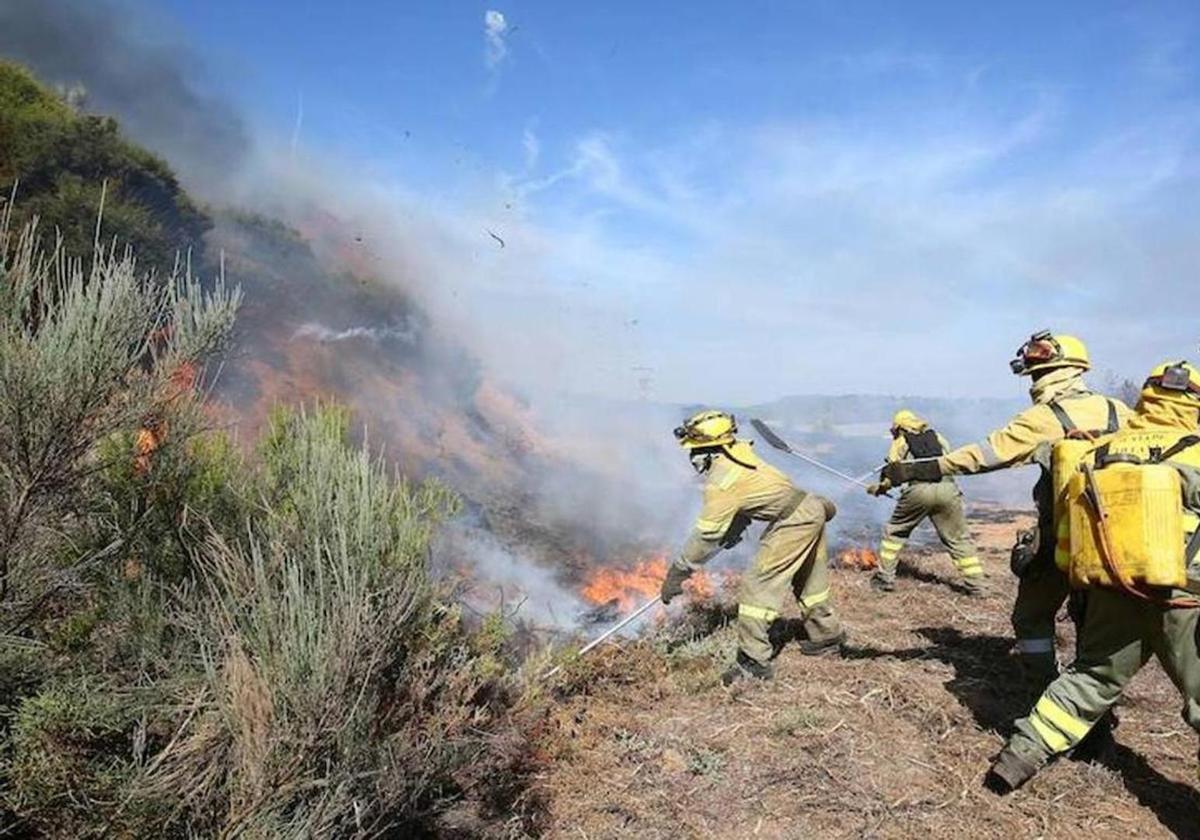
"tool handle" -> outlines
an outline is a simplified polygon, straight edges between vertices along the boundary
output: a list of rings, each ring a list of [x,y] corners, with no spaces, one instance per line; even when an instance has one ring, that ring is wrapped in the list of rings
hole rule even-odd
[[[662,601],[660,595],[640,607],[611,628],[581,648],[577,655],[580,658],[644,614]],[[544,674],[542,679],[548,679],[561,670],[562,666],[560,664]]]
[[[582,648],[579,652],[579,656],[583,656],[598,645],[602,643],[658,604],[662,600],[660,596],[648,602]]]

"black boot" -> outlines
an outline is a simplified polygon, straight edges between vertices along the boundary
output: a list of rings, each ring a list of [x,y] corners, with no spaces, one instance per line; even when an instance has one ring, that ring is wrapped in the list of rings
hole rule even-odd
[[[835,652],[839,652],[847,639],[847,633],[843,630],[837,636],[824,640],[814,640],[808,639],[800,640],[798,644],[802,654],[813,656]]]
[[[870,579],[870,585],[873,590],[886,593],[895,591],[895,582],[894,577],[884,576],[877,572]]]
[[[745,678],[752,678],[764,681],[773,679],[773,670],[772,666],[758,662],[739,650],[734,663],[722,674],[721,681],[723,685],[729,686],[736,682]]]
[[[1009,747],[1005,747],[997,757],[992,766],[985,777],[984,783],[987,788],[999,794],[1007,794],[1019,788],[1035,775],[1040,769],[1038,765],[1014,752]]]

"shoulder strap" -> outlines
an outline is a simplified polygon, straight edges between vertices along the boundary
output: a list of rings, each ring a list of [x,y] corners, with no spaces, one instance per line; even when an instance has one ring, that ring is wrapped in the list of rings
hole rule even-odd
[[[1164,462],[1184,451],[1200,443],[1200,436],[1194,435],[1189,435],[1180,439],[1173,445],[1161,453],[1157,459],[1159,463]],[[1190,566],[1200,552],[1200,526],[1191,535],[1185,549],[1185,562]]]
[[[1108,433],[1114,433],[1119,430],[1119,418],[1115,403],[1112,399],[1107,399],[1108,411],[1108,425],[1106,431]]]
[[[1188,542],[1185,549],[1185,563],[1190,566],[1195,560],[1200,551],[1200,527],[1196,528]]]
[[[1069,435],[1079,429],[1068,414],[1057,401],[1048,402],[1048,406],[1054,414],[1056,418],[1062,426],[1065,432]]]

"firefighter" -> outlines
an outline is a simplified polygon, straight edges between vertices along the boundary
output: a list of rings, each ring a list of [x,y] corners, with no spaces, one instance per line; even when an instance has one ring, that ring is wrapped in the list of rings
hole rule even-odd
[[[1050,456],[1053,445],[1064,438],[1091,438],[1116,431],[1130,417],[1131,411],[1120,401],[1091,392],[1082,375],[1092,367],[1087,348],[1079,338],[1042,331],[1034,335],[1019,348],[1009,366],[1014,374],[1031,377],[1031,407],[1014,416],[1007,425],[990,433],[984,441],[960,447],[932,461],[892,463],[884,467],[884,476],[893,486],[915,480],[936,481],[945,476],[976,474],[1037,463],[1042,471],[1032,493],[1038,516],[1036,530],[1020,534],[1012,555],[1012,568],[1018,579],[1018,591],[1011,618],[1018,649],[1031,695],[1036,695],[1058,675],[1054,644],[1055,618],[1068,596],[1068,580],[1055,564],[1054,498]]]
[[[1161,364],[1152,371],[1141,392],[1136,415],[1123,430],[1083,457],[1092,470],[1084,486],[1093,487],[1101,505],[1110,504],[1101,527],[1098,512],[1085,519],[1070,511],[1070,578],[1073,585],[1089,584],[1076,660],[1046,689],[997,758],[988,776],[989,786],[1002,791],[1018,788],[1054,757],[1076,746],[1118,701],[1124,688],[1151,656],[1156,656],[1184,698],[1183,718],[1200,733],[1200,652],[1197,648],[1200,581],[1200,370],[1184,362]],[[1120,464],[1127,482],[1130,463],[1138,470],[1157,464],[1167,464],[1180,477],[1177,483],[1169,469],[1165,477],[1182,489],[1182,494],[1143,492],[1136,497],[1138,522],[1173,523],[1182,550],[1170,563],[1161,559],[1172,552],[1154,546],[1154,535],[1131,535],[1129,525],[1112,516],[1118,505],[1130,505],[1129,490],[1106,497],[1095,477]],[[1106,578],[1087,570],[1089,561],[1106,565]],[[1093,531],[1106,537],[1087,541],[1081,531]],[[1175,584],[1149,586],[1174,577]],[[1139,551],[1145,565],[1136,566]],[[1077,503],[1091,505],[1085,495]]]
[[[968,534],[963,508],[962,493],[951,477],[945,475],[939,482],[915,481],[905,485],[889,521],[884,527],[879,554],[880,567],[871,579],[872,588],[888,593],[894,590],[898,556],[909,536],[922,521],[929,518],[954,562],[969,593],[975,595],[984,595],[984,571],[974,546]],[[892,442],[887,457],[889,464],[911,459],[924,460],[937,458],[951,450],[945,438],[914,412],[904,409],[894,415],[891,427]],[[885,478],[867,489],[874,495],[882,495],[891,487]]]
[[[737,544],[752,521],[766,522],[757,553],[742,577],[738,598],[737,640],[738,651],[735,663],[721,678],[726,685],[747,676],[768,680],[774,673],[770,661],[775,653],[768,630],[779,615],[789,591],[799,602],[807,638],[799,642],[802,653],[816,655],[839,650],[846,637],[832,606],[828,572],[825,525],[837,512],[831,500],[797,489],[783,473],[759,458],[749,442],[737,439],[736,418],[723,412],[708,410],[695,415],[673,431],[697,472],[704,477],[703,507],[691,533],[663,582],[661,595],[664,604],[681,594],[684,581],[719,551]]]

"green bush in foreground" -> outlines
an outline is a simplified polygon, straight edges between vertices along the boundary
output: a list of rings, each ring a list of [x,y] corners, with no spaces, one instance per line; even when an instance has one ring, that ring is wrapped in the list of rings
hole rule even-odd
[[[523,799],[533,760],[526,731],[535,707],[504,649],[506,635],[494,619],[472,631],[430,578],[426,558],[439,525],[457,511],[457,497],[436,482],[406,482],[364,446],[348,445],[349,413],[333,405],[276,414],[255,453],[243,456],[221,433],[209,431],[194,388],[180,385],[178,370],[199,366],[221,346],[238,304],[237,292],[204,291],[193,281],[158,284],[137,273],[131,258],[99,258],[93,271],[37,249],[31,228],[15,239],[0,234],[5,312],[0,321],[0,511],[10,586],[0,600],[0,820],[13,832],[47,836],[519,836],[532,829],[533,807]]]

